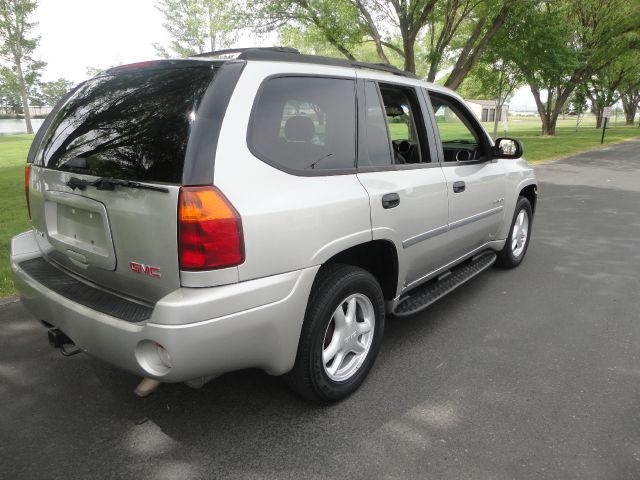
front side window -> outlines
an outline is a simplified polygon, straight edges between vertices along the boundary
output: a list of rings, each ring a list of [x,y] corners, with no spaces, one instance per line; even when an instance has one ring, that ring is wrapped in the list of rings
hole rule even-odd
[[[353,169],[355,165],[356,123],[356,110],[355,81],[347,79],[300,77],[279,77],[267,80],[260,93],[255,105],[251,121],[249,137],[249,146],[259,158],[284,170],[298,172],[330,171]]]
[[[484,155],[480,134],[470,119],[472,114],[465,114],[460,105],[443,95],[430,93],[430,98],[433,108],[437,127],[440,137],[446,162],[463,161],[472,161],[481,160]],[[494,109],[487,112],[490,117],[496,113]]]

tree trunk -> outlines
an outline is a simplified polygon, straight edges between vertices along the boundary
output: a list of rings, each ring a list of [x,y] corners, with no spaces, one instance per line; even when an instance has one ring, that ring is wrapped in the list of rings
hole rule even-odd
[[[496,101],[496,109],[494,118],[493,135],[494,141],[497,137],[498,128],[499,122],[499,118],[501,118],[501,114],[500,113],[502,109],[502,106],[499,98]]]
[[[416,69],[415,60],[415,39],[409,38],[403,41],[403,46],[405,57],[404,70],[408,72],[415,73]]]
[[[602,121],[603,109],[596,104],[598,103],[593,102],[592,105],[592,110],[594,114],[596,117],[596,124],[595,128],[599,129],[602,125]]]
[[[433,60],[431,61],[426,79],[429,82],[434,82],[436,78],[437,72],[437,68],[440,62],[440,59],[435,58],[435,55]]]
[[[214,27],[214,13],[211,4],[208,4],[207,9],[208,7],[209,27],[210,47],[210,51],[216,51],[217,47],[217,38],[216,31]]]
[[[625,116],[626,125],[634,125],[635,117],[640,99],[640,94],[634,95],[622,94],[621,97],[622,102]]]
[[[542,135],[547,137],[547,135],[551,136],[555,135],[555,122],[552,122],[552,113],[550,109],[547,109],[545,103],[543,103],[541,98],[540,89],[531,83],[529,83],[531,91],[535,101],[542,125]],[[549,102],[551,93],[547,91],[547,102]]]
[[[546,113],[541,117],[542,125],[542,136],[555,136],[556,130],[556,124],[553,120],[552,115]]]
[[[453,90],[457,90],[471,70],[476,64],[497,32],[501,29],[514,2],[510,1],[506,1],[497,15],[493,19],[491,25],[479,40],[481,22],[478,22],[476,28],[469,38],[458,60],[446,81],[444,86]]]
[[[32,134],[34,133],[31,120],[31,116],[29,106],[28,95],[27,88],[23,73],[20,59],[16,58],[15,60],[21,99],[24,113],[24,117],[26,126],[27,133]]]
[[[374,42],[377,54],[382,63],[390,64],[390,62],[384,51],[382,44],[382,39],[375,23],[370,13],[364,4],[359,0],[357,0],[356,3],[359,9],[361,14],[365,20],[370,34]]]

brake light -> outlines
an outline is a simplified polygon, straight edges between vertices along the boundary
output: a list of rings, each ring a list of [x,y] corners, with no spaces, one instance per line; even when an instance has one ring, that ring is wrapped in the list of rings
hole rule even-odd
[[[241,220],[239,215],[233,207],[217,188],[210,186],[201,186],[197,187],[181,187],[179,198],[178,218],[179,236],[179,252],[180,268],[184,270],[206,270],[223,268],[238,265],[244,261],[244,250]]]
[[[30,208],[29,191],[30,180],[31,168],[31,164],[27,164],[25,167],[24,176],[24,186],[25,190],[26,202],[29,218],[31,218]]]

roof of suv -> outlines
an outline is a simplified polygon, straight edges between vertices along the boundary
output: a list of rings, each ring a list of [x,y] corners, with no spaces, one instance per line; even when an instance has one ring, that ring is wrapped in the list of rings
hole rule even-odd
[[[270,61],[302,63],[366,69],[386,72],[392,74],[415,79],[419,78],[415,74],[401,70],[389,64],[378,63],[376,64],[338,58],[302,54],[297,50],[293,48],[283,47],[268,47],[264,48],[247,48],[231,49],[208,52],[195,55],[189,58],[205,58],[236,55],[234,59],[252,61],[250,60]]]
[[[414,74],[397,68],[390,64],[362,62],[340,58],[301,54],[297,49],[286,47],[254,47],[250,48],[243,48],[220,50],[198,54],[182,60],[223,63],[235,60],[246,61],[286,62],[325,66],[332,66],[353,69],[362,69],[374,73],[384,73],[394,75],[427,87],[433,91],[451,95],[463,101],[462,97],[456,92],[446,87],[425,81]]]

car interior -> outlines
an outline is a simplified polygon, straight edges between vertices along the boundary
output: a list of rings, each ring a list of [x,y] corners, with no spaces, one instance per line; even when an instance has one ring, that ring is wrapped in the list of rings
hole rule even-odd
[[[395,164],[417,164],[428,160],[428,158],[423,159],[416,122],[420,111],[415,98],[405,89],[381,85],[380,90],[384,107],[393,150]]]

